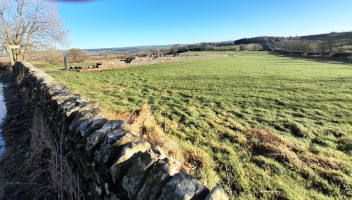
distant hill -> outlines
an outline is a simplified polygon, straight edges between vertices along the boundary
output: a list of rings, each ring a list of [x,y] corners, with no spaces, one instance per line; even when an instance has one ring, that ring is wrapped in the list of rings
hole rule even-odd
[[[331,32],[333,33],[320,34],[316,35],[300,36],[299,38],[303,40],[339,40],[352,39],[352,32]]]
[[[107,48],[89,49],[83,49],[87,54],[91,54],[91,55],[95,54],[106,53],[132,53],[139,52],[148,51],[155,48],[158,49],[165,49],[170,48],[173,46],[171,45],[156,45],[154,46],[143,46],[127,47],[111,48]]]
[[[303,40],[341,40],[352,39],[352,32],[334,32],[330,33],[321,34],[313,35],[302,36],[292,37],[285,37],[288,38],[293,38]],[[272,39],[278,39],[283,37],[271,36],[259,36],[261,37],[244,38],[236,40],[234,42],[235,45],[246,44],[256,43],[260,44],[267,41],[269,38]]]
[[[126,53],[132,53],[148,51],[152,49],[169,49],[174,45],[151,45],[149,46],[141,46],[129,47],[109,48],[87,49],[83,49],[86,53],[91,55],[95,55],[103,53],[115,53],[119,54]],[[270,39],[279,39],[283,37],[271,36],[258,36],[260,37],[244,38],[236,40],[232,40],[217,42],[207,42],[208,44],[212,44],[216,46],[227,46],[231,45],[252,44],[254,43],[259,44],[263,44]],[[289,38],[294,38],[302,40],[341,40],[352,39],[352,32],[334,32],[330,33],[321,34],[313,35],[302,36],[292,37],[286,37]],[[194,45],[199,45],[202,43],[197,43],[193,44],[182,44],[179,46]],[[265,47],[265,45],[262,46]]]
[[[236,45],[247,44],[251,44],[255,43],[259,44],[264,43],[268,40],[268,37],[266,36],[260,36],[260,37],[244,38],[237,40],[234,41],[235,46]]]

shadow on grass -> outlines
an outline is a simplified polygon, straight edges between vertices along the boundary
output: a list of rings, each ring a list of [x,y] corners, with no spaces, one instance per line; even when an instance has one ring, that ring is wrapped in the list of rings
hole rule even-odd
[[[66,72],[66,70],[64,69],[57,69],[57,71],[48,71],[45,73],[50,74],[58,74],[64,72]],[[73,71],[74,70],[67,70],[67,72]]]
[[[279,57],[289,58],[295,60],[304,60],[318,62],[322,63],[339,64],[349,65],[352,66],[352,60],[337,60],[326,58],[314,58],[298,57],[287,55],[278,54],[273,52],[269,52],[270,55],[273,55]]]

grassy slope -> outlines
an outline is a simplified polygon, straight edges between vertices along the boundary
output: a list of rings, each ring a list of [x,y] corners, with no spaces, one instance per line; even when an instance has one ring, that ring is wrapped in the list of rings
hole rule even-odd
[[[65,67],[64,63],[62,62],[55,63],[39,62],[32,62],[32,64],[38,68],[44,68],[46,72],[57,71],[63,71]],[[68,69],[71,66],[89,66],[94,65],[97,63],[91,62],[73,62],[68,64]]]
[[[166,131],[169,136],[173,136],[187,150],[196,152],[189,162],[194,168],[193,173],[205,183],[211,186],[219,182],[238,198],[248,199],[263,198],[314,199],[352,197],[351,147],[352,139],[352,65],[314,61],[270,55],[266,52],[238,52],[236,57],[162,64],[109,70],[97,72],[50,74],[56,79],[67,84],[74,91],[88,94],[91,99],[101,101],[103,106],[118,112],[131,112],[146,103],[151,105],[151,109],[159,124],[164,126],[166,117]]]
[[[233,51],[188,51],[190,52],[181,53],[184,55],[233,55],[237,53]]]

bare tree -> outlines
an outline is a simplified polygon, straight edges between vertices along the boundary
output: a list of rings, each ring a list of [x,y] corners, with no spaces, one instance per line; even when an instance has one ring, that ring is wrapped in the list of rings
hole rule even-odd
[[[151,54],[154,55],[160,55],[161,51],[158,49],[154,48],[150,50]]]
[[[209,44],[206,44],[204,47],[205,52],[206,51],[210,51],[215,49],[215,47]]]
[[[333,52],[333,49],[335,45],[335,40],[331,39],[330,39],[326,41],[326,45],[328,49],[330,54]]]
[[[8,45],[20,45],[20,49],[15,50],[14,55],[14,60],[25,60],[28,51],[35,49],[42,50],[48,46],[58,42],[63,43],[65,40],[67,33],[63,28],[62,23],[58,15],[54,1],[42,0],[0,0],[0,40],[1,48],[11,54],[10,50],[8,49]]]
[[[346,43],[342,40],[337,40],[335,43],[335,47],[336,49],[339,53],[342,52],[343,48],[347,43]]]
[[[171,51],[170,49],[160,49],[161,54],[163,55],[167,55],[172,52]]]
[[[312,48],[312,46],[311,42],[307,41],[303,41],[302,43],[302,47],[304,52],[310,52]]]
[[[262,46],[259,44],[254,44],[252,48],[254,51],[258,51],[262,50]]]
[[[178,44],[176,44],[172,46],[170,50],[171,52],[171,53],[175,54],[176,53],[180,50],[180,45]]]
[[[247,49],[247,45],[243,44],[241,44],[240,47],[240,51],[245,51]]]
[[[54,49],[49,49],[43,52],[44,53],[43,58],[48,62],[54,64],[54,63],[63,62],[63,51],[58,50]]]
[[[68,51],[68,58],[70,61],[77,62],[83,62],[85,60],[87,56],[85,52],[80,49],[77,49],[73,48]]]
[[[325,42],[319,42],[318,45],[318,49],[319,49],[321,53],[323,53],[327,52],[328,48],[327,43]]]

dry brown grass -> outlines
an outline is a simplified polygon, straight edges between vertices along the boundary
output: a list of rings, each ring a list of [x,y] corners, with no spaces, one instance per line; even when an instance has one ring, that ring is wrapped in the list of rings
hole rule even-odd
[[[191,144],[180,144],[174,139],[166,135],[164,131],[153,116],[150,109],[150,105],[144,104],[140,110],[135,112],[135,116],[126,127],[129,131],[140,136],[144,140],[149,142],[152,146],[152,147],[160,150],[166,154],[167,156],[178,160],[183,164],[181,171],[187,173],[199,176],[203,170],[207,170],[215,174],[213,170],[215,164],[209,154],[205,152],[201,149]],[[201,180],[203,184],[207,184],[207,179],[202,180]],[[177,126],[177,124],[173,124],[172,126]],[[167,125],[171,126],[172,122]]]
[[[152,147],[160,150],[164,152],[168,156],[176,159],[182,162],[184,161],[184,153],[181,148],[176,141],[166,135],[163,130],[154,117],[151,112],[149,104],[143,105],[139,111],[136,111],[134,117],[129,118],[130,123],[125,126],[130,132],[139,136],[144,140],[149,142],[152,146]]]
[[[207,170],[212,169],[215,167],[213,160],[210,156],[210,155],[196,147],[189,145],[191,146],[184,147],[183,153],[184,155],[184,160],[183,162],[186,167],[186,171],[191,174],[194,174],[199,175],[203,170]]]
[[[343,162],[336,158],[335,155],[331,154],[329,156],[322,154],[316,153],[316,154],[304,147],[299,147],[295,144],[290,141],[283,136],[278,135],[272,131],[268,129],[261,129],[257,128],[255,129],[251,129],[245,132],[247,136],[252,139],[256,140],[252,148],[253,152],[264,156],[269,157],[281,162],[288,162],[300,167],[300,168],[304,168],[307,166],[313,169],[320,168],[327,170],[340,170],[346,172],[346,167]]]
[[[124,119],[124,120],[128,119],[128,117],[132,114],[128,112],[115,112],[102,107],[100,107],[101,111],[99,114],[99,115],[104,117],[109,120]]]
[[[211,158],[207,153],[196,147],[192,145],[185,145],[181,146],[177,141],[170,137],[166,135],[164,131],[153,116],[150,109],[150,105],[144,104],[140,110],[135,112],[130,123],[126,125],[126,129],[135,134],[139,136],[144,140],[149,142],[153,148],[158,149],[165,153],[169,157],[179,160],[183,165],[182,171],[196,175],[200,174],[202,170],[209,170],[214,168],[214,164]]]
[[[34,112],[32,124],[30,131],[32,135],[30,143],[31,155],[31,161],[30,165],[34,167],[41,166],[41,168],[37,168],[33,173],[33,181],[38,178],[48,173],[50,181],[49,180],[50,185],[43,185],[43,189],[49,189],[57,194],[57,199],[84,199],[84,195],[80,189],[78,175],[73,173],[69,164],[66,158],[63,154],[63,133],[57,133],[60,135],[59,142],[50,130],[47,124],[44,122],[43,115],[44,114],[37,110]],[[45,170],[41,169],[44,168]]]
[[[347,173],[345,165],[339,160],[334,157],[327,157],[320,155],[316,155],[309,152],[305,152],[305,153],[301,155],[301,159],[309,165],[309,166],[313,168],[317,166],[321,167],[325,169],[332,170],[340,170],[345,172],[346,173]]]
[[[296,158],[296,156],[292,149],[298,150],[294,144],[283,137],[278,135],[272,131],[268,129],[263,129],[255,128],[257,129],[252,129],[245,131],[245,134],[249,137],[255,140],[257,140],[253,146],[252,148],[253,152],[269,157],[273,158],[281,162],[293,162]]]
[[[250,129],[246,131],[245,130],[245,134],[253,138],[259,139],[261,142],[274,144],[274,145],[278,146],[283,145],[291,148],[295,145],[294,144],[288,141],[281,136],[278,135],[272,131],[268,129],[264,128],[260,129],[261,128],[253,128],[255,129]]]

